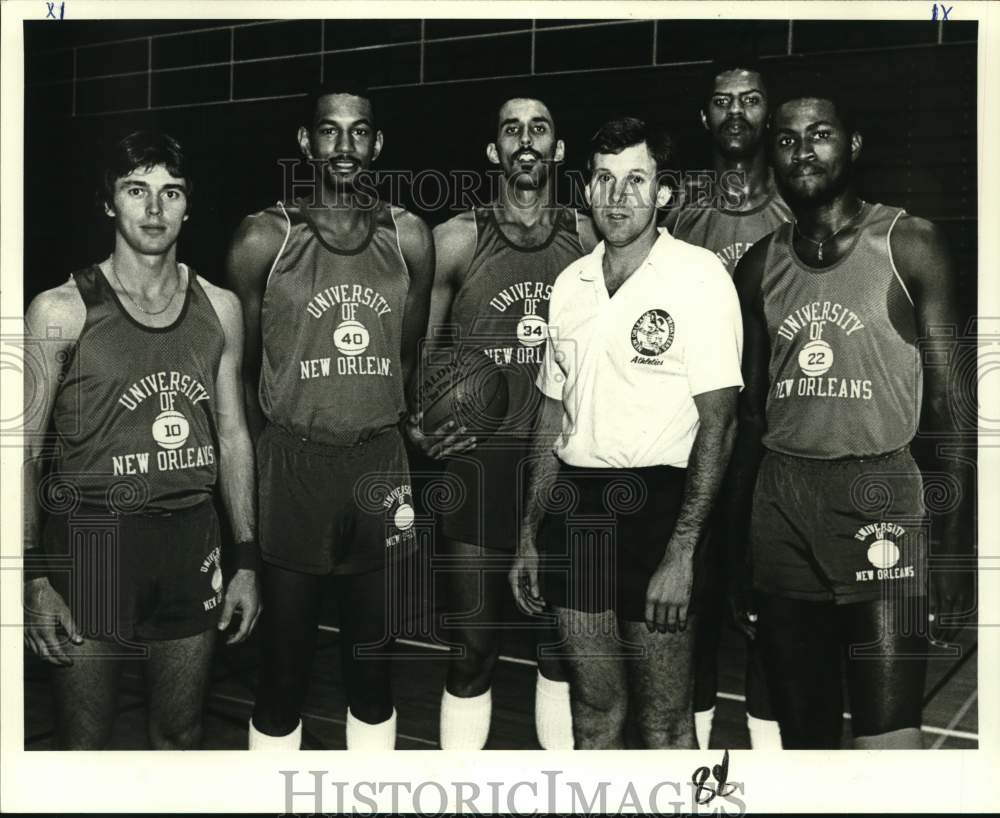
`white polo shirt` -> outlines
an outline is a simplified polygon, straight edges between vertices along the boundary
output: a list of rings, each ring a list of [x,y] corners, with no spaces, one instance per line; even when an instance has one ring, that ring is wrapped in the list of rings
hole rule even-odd
[[[660,235],[643,264],[609,297],[603,274],[604,243],[565,269],[555,282],[549,305],[549,340],[536,384],[547,396],[564,402],[563,429],[554,451],[561,461],[573,466],[623,468],[662,465],[686,467],[699,422],[693,395],[743,384],[741,374],[742,324],[737,292],[724,266],[712,252],[673,238],[661,228]]]

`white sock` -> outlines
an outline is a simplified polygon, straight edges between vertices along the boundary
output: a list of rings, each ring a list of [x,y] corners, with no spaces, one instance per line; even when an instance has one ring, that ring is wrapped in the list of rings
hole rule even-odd
[[[457,697],[444,690],[440,710],[440,742],[442,750],[482,750],[486,744],[490,727],[492,707],[491,691],[489,687],[484,693],[473,697]]]
[[[383,722],[375,724],[370,724],[355,717],[348,708],[346,720],[346,745],[348,750],[374,751],[389,750],[395,750],[396,730],[396,712],[394,708],[391,716]]]
[[[702,711],[696,711],[694,714],[696,738],[699,749],[705,750],[709,748],[709,743],[715,711],[714,705],[712,708]]]
[[[298,751],[301,745],[302,729],[301,719],[291,733],[283,736],[272,736],[258,731],[254,726],[251,718],[249,723],[248,744],[248,749],[252,751]]]
[[[750,736],[751,748],[755,750],[781,750],[782,746],[779,722],[757,718],[747,713],[747,723]]]
[[[570,701],[570,687],[568,682],[550,680],[539,672],[536,679],[535,702],[535,724],[538,741],[541,747],[546,750],[574,750],[574,742]]]

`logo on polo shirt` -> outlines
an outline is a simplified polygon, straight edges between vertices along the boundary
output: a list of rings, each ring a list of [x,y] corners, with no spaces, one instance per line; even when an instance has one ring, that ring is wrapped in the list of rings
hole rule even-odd
[[[631,342],[633,347],[641,356],[654,357],[661,355],[671,346],[674,338],[674,322],[672,318],[666,311],[659,309],[652,309],[643,313],[634,324],[631,333]],[[633,362],[661,365],[661,361],[653,361],[638,357]]]

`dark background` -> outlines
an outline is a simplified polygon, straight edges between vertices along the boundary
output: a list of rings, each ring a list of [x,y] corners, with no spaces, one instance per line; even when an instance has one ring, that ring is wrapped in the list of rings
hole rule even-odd
[[[296,158],[302,93],[322,77],[361,76],[375,89],[376,112],[386,143],[377,167],[385,169],[487,170],[483,147],[492,138],[496,104],[508,89],[530,87],[549,101],[567,147],[566,168],[582,169],[587,138],[608,117],[624,113],[666,123],[677,138],[679,168],[708,167],[708,147],[698,118],[700,81],[706,60],[735,51],[759,55],[775,92],[786,82],[817,71],[835,79],[855,103],[864,142],[861,194],[941,223],[959,257],[965,313],[975,312],[977,246],[976,91],[976,22],[451,20],[125,21],[48,21],[25,22],[25,299],[64,280],[70,271],[107,256],[111,247],[111,227],[93,204],[103,147],[139,127],[158,127],[178,137],[192,158],[196,190],[178,254],[212,281],[221,282],[226,247],[240,219],[282,197],[282,174],[277,158]],[[433,212],[418,210],[433,226],[451,215],[447,205]]]

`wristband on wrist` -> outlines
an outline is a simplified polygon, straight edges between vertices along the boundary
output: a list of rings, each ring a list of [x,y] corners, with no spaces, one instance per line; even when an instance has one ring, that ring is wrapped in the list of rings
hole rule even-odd
[[[235,559],[234,564],[237,570],[244,569],[259,570],[261,563],[260,551],[258,542],[254,539],[238,542],[234,544]]]
[[[23,557],[23,582],[26,583],[36,579],[48,578],[49,569],[46,552],[41,548],[26,548]]]

